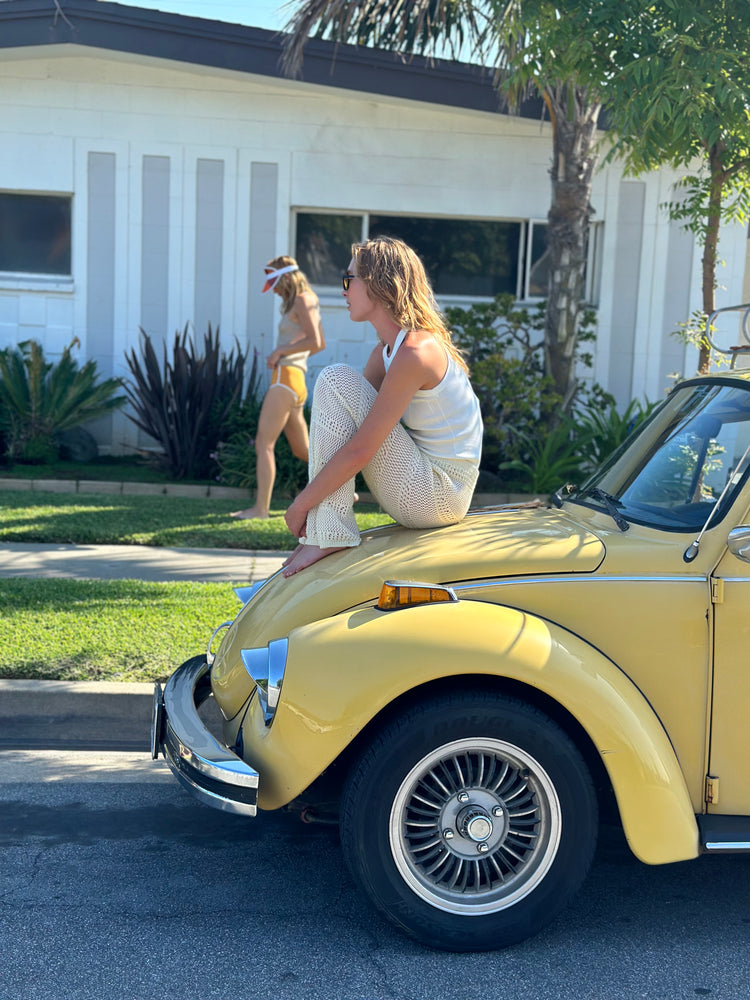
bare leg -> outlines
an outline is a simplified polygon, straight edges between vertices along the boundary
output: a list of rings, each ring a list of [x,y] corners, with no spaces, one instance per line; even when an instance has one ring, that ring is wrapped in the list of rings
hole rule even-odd
[[[283,386],[276,385],[270,387],[264,398],[259,418],[255,441],[256,455],[256,478],[257,484],[255,504],[250,508],[233,512],[230,516],[239,519],[265,519],[269,517],[272,492],[276,470],[274,449],[277,440],[288,420],[293,407],[295,397]]]
[[[309,457],[309,440],[308,429],[302,406],[295,406],[291,410],[284,428],[284,433],[290,446],[293,455],[301,461],[307,464]]]

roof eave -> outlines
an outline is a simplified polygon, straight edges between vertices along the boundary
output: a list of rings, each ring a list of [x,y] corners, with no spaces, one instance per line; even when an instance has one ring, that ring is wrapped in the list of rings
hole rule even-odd
[[[269,30],[95,0],[59,0],[59,10],[53,0],[4,0],[0,4],[0,49],[53,45],[83,46],[286,80],[280,68],[283,35]],[[312,39],[306,45],[301,82],[476,111],[506,114],[494,85],[491,69],[447,60],[431,60],[421,57],[405,58],[387,51]],[[523,117],[542,118],[541,101],[528,101],[519,112]]]

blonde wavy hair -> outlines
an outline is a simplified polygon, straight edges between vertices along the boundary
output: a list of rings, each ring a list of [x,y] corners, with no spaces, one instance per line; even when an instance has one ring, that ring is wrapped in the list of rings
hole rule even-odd
[[[312,290],[305,274],[300,269],[283,275],[279,278],[274,290],[279,292],[282,302],[282,312],[286,315],[292,308],[296,297],[302,292]],[[268,262],[265,268],[278,269],[288,266],[297,265],[297,261],[289,255],[279,255]]]
[[[445,348],[448,353],[465,372],[468,368],[460,350],[454,343],[450,332],[434,300],[434,295],[421,260],[409,246],[399,239],[386,236],[379,236],[352,245],[352,257],[355,262],[357,276],[365,282],[369,296],[382,305],[404,331],[423,330],[432,334]]]

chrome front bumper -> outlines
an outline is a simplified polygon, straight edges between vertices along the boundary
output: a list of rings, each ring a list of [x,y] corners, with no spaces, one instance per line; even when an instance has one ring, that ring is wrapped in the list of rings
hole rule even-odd
[[[198,708],[211,694],[209,667],[204,656],[189,660],[180,666],[168,680],[163,691],[159,684],[155,684],[151,739],[152,758],[156,759],[162,753],[179,781],[194,795],[206,804],[225,811],[255,817],[257,810],[258,773],[222,743],[210,732],[199,715]]]

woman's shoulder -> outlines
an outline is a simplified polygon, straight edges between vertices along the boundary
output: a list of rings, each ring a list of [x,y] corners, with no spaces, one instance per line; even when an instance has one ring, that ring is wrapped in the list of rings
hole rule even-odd
[[[310,289],[305,289],[305,290],[298,292],[292,307],[293,310],[300,306],[307,310],[319,308],[319,301],[315,292]]]
[[[444,346],[433,333],[423,330],[413,330],[406,334],[396,354],[400,367],[410,366],[415,370],[419,370],[426,383],[422,388],[431,387],[439,382],[444,377],[448,363],[448,357]]]
[[[417,329],[406,334],[401,348],[405,355],[410,354],[428,363],[432,361],[440,364],[446,355],[445,346],[435,334],[429,331]]]

